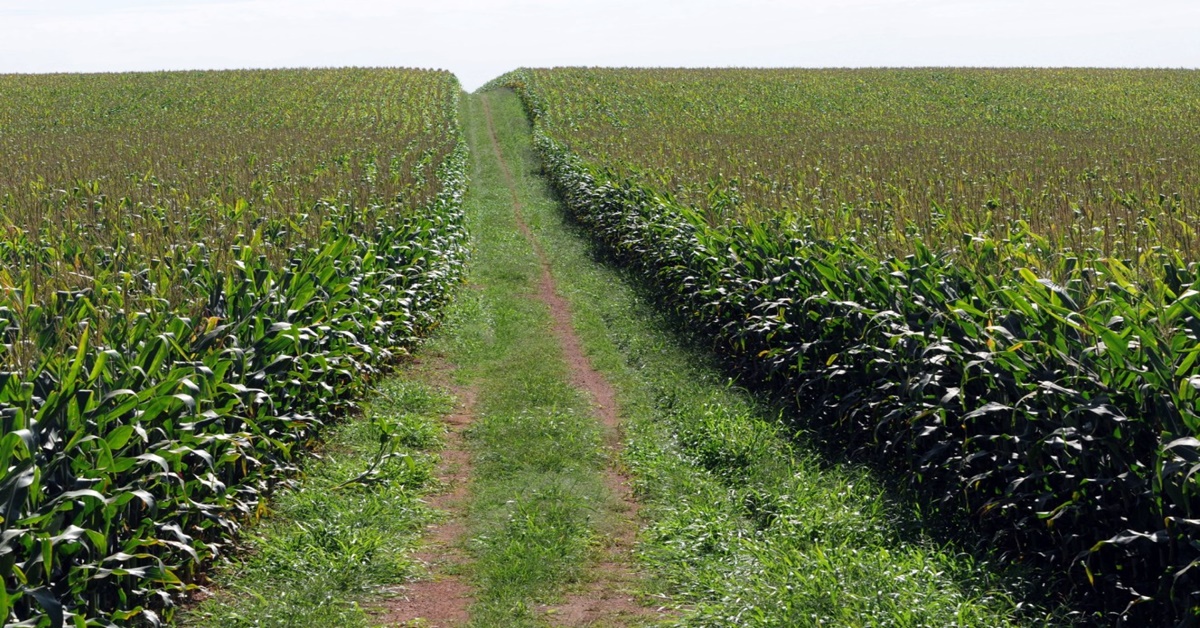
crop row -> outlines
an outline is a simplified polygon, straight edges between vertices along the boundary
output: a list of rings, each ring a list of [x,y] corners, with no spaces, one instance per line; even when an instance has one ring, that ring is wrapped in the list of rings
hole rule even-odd
[[[587,99],[581,92],[553,93],[528,71],[518,71],[498,81],[518,89],[535,123],[536,142],[548,173],[570,210],[612,254],[638,270],[672,308],[749,374],[795,397],[809,426],[832,434],[854,455],[870,456],[951,512],[966,512],[981,545],[993,548],[1006,560],[1038,566],[1072,590],[1093,616],[1143,625],[1187,624],[1200,618],[1200,439],[1200,276],[1174,253],[1152,281],[1117,258],[1096,256],[1086,264],[1071,256],[1041,254],[1044,237],[1018,225],[1002,239],[975,234],[954,251],[932,249],[915,237],[906,255],[889,255],[866,242],[832,236],[781,211],[714,221],[711,208],[680,202],[665,181],[651,187],[654,164],[576,154],[574,130],[547,103],[566,98]],[[667,92],[677,77],[647,71],[616,98],[654,109],[654,94]],[[959,260],[985,254],[996,256],[1009,271],[989,274]],[[719,94],[701,105],[717,108],[734,104]],[[643,121],[626,113],[612,122],[636,127]]]
[[[0,378],[0,617],[10,626],[98,626],[160,623],[208,562],[228,551],[240,527],[262,516],[265,496],[287,480],[326,422],[352,409],[354,396],[437,322],[437,311],[460,276],[467,245],[462,214],[466,155],[457,120],[458,83],[449,73],[394,70],[346,70],[3,78],[9,103],[0,188],[6,230],[0,238],[0,331],[6,368]]]

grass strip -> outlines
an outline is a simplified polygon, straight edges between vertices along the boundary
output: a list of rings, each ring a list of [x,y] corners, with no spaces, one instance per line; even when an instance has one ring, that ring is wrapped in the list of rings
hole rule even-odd
[[[728,380],[709,352],[689,346],[677,323],[655,309],[655,297],[639,290],[636,279],[601,263],[582,232],[567,220],[546,188],[526,202],[526,219],[546,250],[562,292],[572,304],[576,326],[594,363],[619,390],[626,421],[625,463],[633,471],[647,521],[640,556],[657,578],[660,591],[684,606],[678,624],[692,626],[992,626],[1058,623],[1067,619],[1021,603],[1027,592],[1019,574],[998,575],[991,564],[923,536],[919,505],[891,496],[884,482],[862,467],[825,462],[802,436],[784,432],[777,411]],[[528,127],[516,98],[503,90],[492,95],[498,117],[525,125],[520,148],[524,171],[536,168]]]
[[[593,522],[606,495],[599,475],[604,463],[600,428],[590,415],[586,399],[571,384],[545,305],[534,297],[541,270],[536,254],[517,228],[510,192],[490,145],[491,135],[480,98],[467,98],[463,117],[472,152],[472,184],[465,203],[475,247],[468,279],[475,289],[465,291],[451,313],[450,332],[437,342],[460,382],[479,390],[475,424],[465,433],[473,454],[472,502],[469,508],[471,571],[476,587],[472,623],[479,626],[531,626],[543,623],[538,606],[555,600],[566,584],[580,579],[595,538]],[[496,130],[497,139],[505,153],[522,138],[502,123]],[[516,177],[520,195],[527,196],[528,176]]]

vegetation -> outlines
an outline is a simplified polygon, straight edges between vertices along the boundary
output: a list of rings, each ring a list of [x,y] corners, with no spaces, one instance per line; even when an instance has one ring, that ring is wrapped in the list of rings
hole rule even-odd
[[[242,575],[185,621],[237,625],[369,622],[358,603],[368,591],[413,575],[403,555],[409,536],[428,515],[418,500],[430,483],[433,416],[446,400],[419,384],[385,384],[366,420],[326,433],[437,320],[466,259],[466,132],[475,148],[473,208],[478,264],[442,349],[477,396],[469,522],[475,624],[542,625],[569,584],[585,581],[613,501],[604,485],[605,437],[559,354],[544,306],[531,296],[550,267],[562,282],[593,358],[617,385],[628,423],[626,464],[636,477],[649,522],[640,554],[683,605],[672,619],[688,625],[1003,625],[1074,620],[1149,625],[1200,623],[1200,244],[1197,233],[1200,72],[1180,71],[1020,70],[519,70],[495,82],[515,88],[534,123],[532,143],[512,94],[484,95],[463,106],[469,125],[460,130],[458,82],[446,72],[354,69],[0,77],[0,467],[0,623],[27,627],[158,625],[249,524],[279,512],[248,540],[257,553],[226,563]],[[574,219],[649,292],[673,325],[710,343],[747,380],[772,388],[791,403],[788,424],[632,315],[648,299],[593,264],[555,219],[553,198],[533,178],[533,150]],[[1081,611],[1033,610],[1025,601],[1027,566]],[[818,460],[810,437],[882,469],[918,501],[859,467]],[[915,509],[962,529],[949,546],[924,537]],[[327,457],[297,484],[303,454],[328,433]],[[965,542],[1011,567],[998,570],[954,549]]]
[[[644,597],[671,608],[663,624],[685,626],[977,626],[1040,625],[1065,618],[1037,608],[1040,597],[1015,574],[1005,573],[948,545],[940,545],[922,534],[920,507],[899,497],[862,465],[822,463],[815,443],[779,422],[779,409],[759,396],[732,384],[706,347],[658,307],[659,293],[638,285],[637,274],[597,263],[596,249],[544,191],[533,188],[525,199],[525,214],[549,260],[561,294],[571,302],[574,322],[590,358],[619,392],[625,445],[619,459],[634,481],[643,527],[637,556],[649,578]],[[494,91],[490,95],[498,119],[522,115],[514,94]],[[524,154],[516,171],[537,172],[531,137],[523,127],[515,146]]]
[[[226,551],[240,526],[264,514],[263,496],[296,467],[298,457],[331,418],[350,409],[368,381],[436,322],[436,312],[460,274],[466,247],[461,211],[466,156],[457,121],[458,82],[449,73],[400,70],[293,71],[0,77],[0,221],[0,337],[0,504],[0,617],[9,625],[103,625],[158,621],[171,612],[171,594],[183,590],[207,561]]]
[[[1062,257],[1113,257],[1157,271],[1162,261],[1194,260],[1200,252],[1196,214],[1200,196],[1200,165],[1192,157],[1200,147],[1200,78],[1195,71],[1097,70],[661,70],[663,71],[566,69],[525,71],[519,80],[527,84],[544,129],[583,159],[704,212],[709,222],[785,220],[821,239],[849,239],[877,254],[904,255],[917,252],[917,243],[991,272],[1004,255],[983,255],[971,241],[1022,238],[1041,259],[1006,260],[1023,266],[1044,264],[1048,273]]]
[[[536,123],[538,149],[559,194],[608,251],[637,270],[678,315],[691,322],[748,373],[787,392],[805,412],[806,424],[836,438],[853,455],[868,455],[950,512],[966,513],[980,545],[996,548],[1004,559],[1036,566],[1057,577],[1098,617],[1157,626],[1199,618],[1200,513],[1200,400],[1200,288],[1191,223],[1197,192],[1193,162],[1198,76],[1195,72],[984,71],[698,71],[520,70],[497,81],[517,88]]]
[[[367,628],[375,623],[367,612],[384,586],[401,584],[421,575],[409,552],[434,514],[420,499],[438,486],[432,473],[443,428],[438,418],[452,409],[451,399],[431,386],[410,380],[417,374],[403,368],[402,379],[390,376],[368,395],[363,418],[334,426],[319,447],[319,458],[307,462],[295,488],[272,496],[269,517],[242,540],[249,550],[227,557],[213,573],[215,594],[177,615],[177,625],[232,628],[267,626]]]

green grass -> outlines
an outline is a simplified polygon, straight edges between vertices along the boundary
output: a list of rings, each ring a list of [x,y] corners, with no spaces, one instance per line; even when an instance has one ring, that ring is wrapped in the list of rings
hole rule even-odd
[[[600,263],[585,240],[544,190],[525,204],[528,221],[550,256],[561,292],[572,302],[576,325],[594,363],[618,388],[627,419],[624,463],[633,471],[647,522],[639,552],[643,563],[656,578],[657,591],[684,607],[677,623],[690,626],[975,626],[1034,625],[1050,621],[1038,609],[1017,610],[1024,590],[1017,574],[1000,575],[986,562],[925,537],[919,508],[890,494],[883,482],[861,467],[828,463],[802,437],[783,432],[777,411],[729,381],[708,352],[691,347],[674,322],[655,309],[654,300],[621,271]],[[500,91],[491,96],[503,118],[516,117],[520,111],[515,98]],[[520,145],[523,168],[531,171],[536,165],[527,139]]]
[[[433,470],[443,428],[438,417],[452,408],[452,400],[441,391],[418,382],[390,379],[383,382],[369,400],[364,415],[333,429],[328,441],[293,489],[282,492],[271,504],[272,513],[246,540],[246,552],[218,569],[214,577],[216,594],[187,612],[180,625],[229,628],[259,626],[370,626],[372,621],[361,602],[379,593],[381,587],[402,583],[422,573],[408,555],[425,526],[435,515],[420,499],[436,486]]]
[[[534,297],[541,267],[532,248],[517,230],[509,192],[493,154],[481,101],[473,96],[464,104],[464,127],[472,148],[472,184],[465,203],[475,244],[469,279],[474,289],[464,291],[448,322],[453,332],[442,336],[433,346],[455,365],[458,382],[479,390],[475,423],[466,433],[474,464],[470,493],[468,548],[474,560],[468,570],[477,588],[471,621],[478,626],[541,625],[538,604],[553,603],[566,585],[582,577],[594,544],[599,508],[607,498],[599,476],[604,463],[600,431],[581,392],[571,387],[546,307]],[[507,153],[520,138],[511,128],[514,117],[497,115],[498,137]],[[527,177],[518,177],[519,185],[530,185]]]

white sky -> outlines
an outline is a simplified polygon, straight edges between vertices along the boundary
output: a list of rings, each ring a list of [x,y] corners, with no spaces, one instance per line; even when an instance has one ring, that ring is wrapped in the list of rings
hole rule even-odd
[[[518,66],[589,65],[680,66],[1011,66],[1200,67],[1200,0],[738,0],[281,0],[0,0],[0,73],[334,66],[396,66],[445,68],[455,72],[468,90]]]

